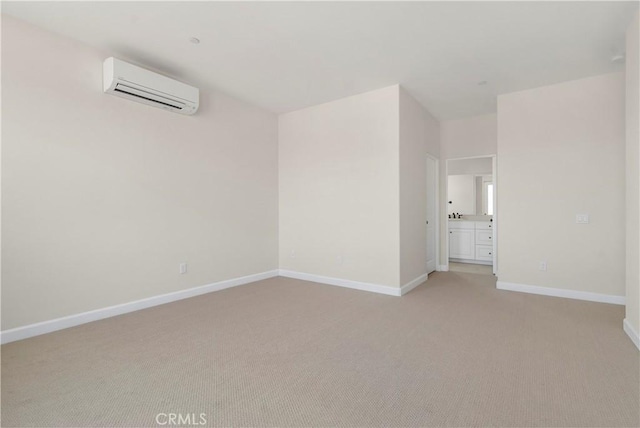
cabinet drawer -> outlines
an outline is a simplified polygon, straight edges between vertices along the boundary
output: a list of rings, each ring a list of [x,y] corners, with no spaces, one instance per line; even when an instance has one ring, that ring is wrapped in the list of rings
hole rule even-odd
[[[476,224],[475,228],[477,229],[488,230],[492,230],[493,228],[493,222],[489,221],[477,221]]]
[[[493,261],[493,257],[492,253],[493,251],[492,246],[480,245],[476,245],[476,259],[478,260]]]
[[[449,221],[449,229],[475,229],[475,222],[473,221],[469,221],[459,220],[457,221]]]
[[[487,230],[477,229],[475,232],[476,244],[485,245],[492,245],[492,236],[493,234],[491,229]]]

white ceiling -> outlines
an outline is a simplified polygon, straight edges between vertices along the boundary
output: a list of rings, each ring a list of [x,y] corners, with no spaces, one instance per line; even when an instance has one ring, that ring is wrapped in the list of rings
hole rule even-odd
[[[624,65],[611,63],[611,57],[623,50],[625,28],[638,2],[232,2],[3,2],[2,12],[82,41],[123,59],[152,68],[196,86],[219,90],[277,113],[286,112],[398,83],[404,87],[439,119],[450,119],[495,112],[497,94],[620,70]],[[198,46],[187,41],[192,35],[202,40]]]

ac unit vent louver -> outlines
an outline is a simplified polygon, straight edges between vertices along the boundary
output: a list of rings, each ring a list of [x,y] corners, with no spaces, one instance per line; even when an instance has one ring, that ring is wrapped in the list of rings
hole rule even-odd
[[[199,90],[186,84],[125,62],[112,57],[105,60],[103,67],[104,79],[104,92],[134,101],[183,114],[191,115],[197,111],[199,104]]]

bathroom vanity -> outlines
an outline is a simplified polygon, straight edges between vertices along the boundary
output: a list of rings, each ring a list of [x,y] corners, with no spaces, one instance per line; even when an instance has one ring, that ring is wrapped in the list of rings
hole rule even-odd
[[[492,265],[494,260],[493,255],[493,225],[492,221],[486,221],[455,220],[451,219],[449,222],[449,257],[451,261],[458,262]]]

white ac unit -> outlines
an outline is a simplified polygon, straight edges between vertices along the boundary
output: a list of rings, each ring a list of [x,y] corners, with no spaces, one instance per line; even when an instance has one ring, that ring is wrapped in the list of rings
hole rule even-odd
[[[112,57],[105,59],[103,66],[103,88],[104,92],[134,101],[182,114],[190,115],[195,113],[199,106],[199,89],[159,74],[125,62]]]

